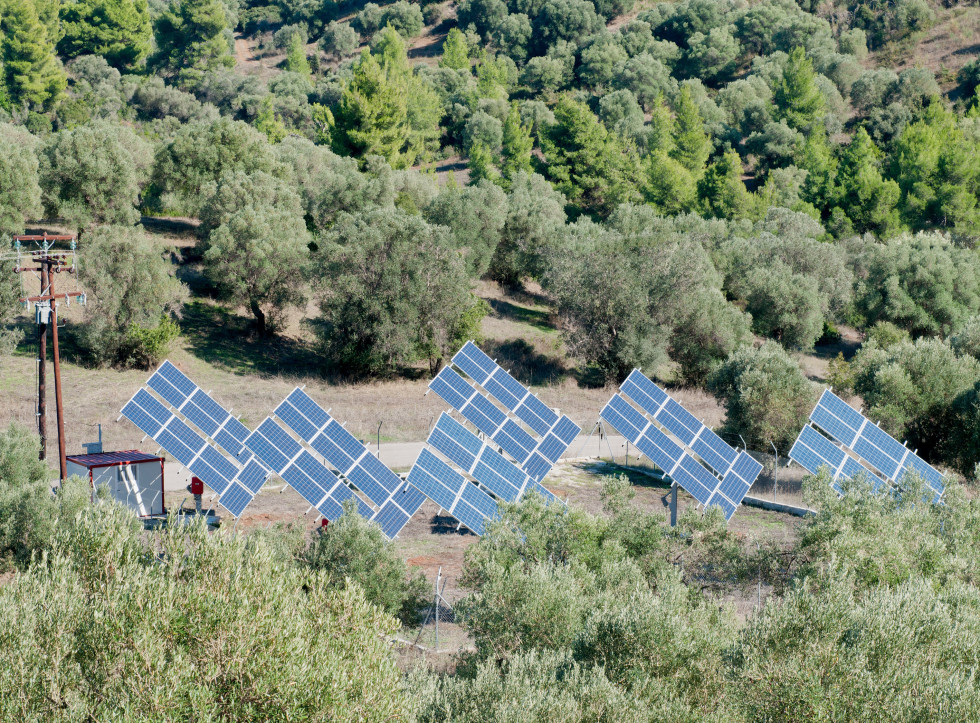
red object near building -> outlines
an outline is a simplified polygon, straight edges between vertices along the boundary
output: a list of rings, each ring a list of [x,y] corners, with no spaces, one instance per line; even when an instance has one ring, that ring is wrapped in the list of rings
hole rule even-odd
[[[204,491],[204,484],[202,480],[195,476],[191,478],[190,490],[192,495],[203,495]]]

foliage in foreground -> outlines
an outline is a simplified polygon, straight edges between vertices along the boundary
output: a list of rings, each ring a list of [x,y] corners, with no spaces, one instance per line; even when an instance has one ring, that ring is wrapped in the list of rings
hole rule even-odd
[[[806,497],[820,512],[801,523],[800,541],[786,550],[759,548],[727,529],[716,515],[685,514],[674,531],[664,525],[664,518],[637,511],[623,496],[623,482],[609,484],[607,501],[613,518],[597,518],[528,501],[506,511],[504,519],[467,552],[464,582],[472,592],[456,607],[476,643],[476,652],[464,655],[454,676],[414,673],[410,681],[421,721],[527,720],[796,721],[966,720],[976,718],[980,691],[973,672],[980,659],[980,608],[974,552],[980,532],[980,508],[951,483],[944,507],[922,503],[922,480],[907,478],[899,496],[875,495],[865,480],[855,480],[840,499],[830,492],[828,477],[808,478]],[[763,609],[741,624],[711,594],[735,590],[759,574],[776,588]],[[508,706],[511,693],[528,701],[519,713]]]
[[[403,715],[404,698],[397,694],[400,675],[385,640],[397,627],[397,621],[369,603],[356,583],[337,590],[325,574],[296,565],[262,540],[227,534],[210,534],[204,524],[177,525],[144,541],[141,525],[127,509],[106,503],[85,508],[72,519],[63,519],[54,536],[53,549],[0,590],[0,645],[6,651],[0,669],[0,709],[5,720],[242,720],[389,720]]]

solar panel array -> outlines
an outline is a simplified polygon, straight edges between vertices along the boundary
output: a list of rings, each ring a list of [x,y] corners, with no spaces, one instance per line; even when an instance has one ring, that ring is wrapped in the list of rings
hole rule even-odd
[[[531,429],[541,437],[536,439],[453,369],[447,366],[430,382],[429,387],[460,413],[468,421],[508,454],[534,482],[540,483],[582,430],[567,416],[559,416],[470,341],[452,358],[452,362]]]
[[[368,507],[361,513],[378,522],[387,537],[393,538],[420,508],[425,498],[409,484],[403,481],[301,389],[295,388],[273,413],[297,436],[332,466],[379,508],[372,514]],[[334,513],[331,501],[316,503],[303,496],[330,520],[336,519],[325,513],[318,504],[323,504]]]
[[[746,451],[738,452],[693,416],[662,389],[635,369],[624,382],[600,413],[600,417],[636,446],[639,450],[705,507],[718,506],[729,520],[763,468]],[[628,399],[633,401],[644,413],[640,412]],[[682,443],[677,443],[664,430]]]
[[[220,502],[234,517],[238,518],[267,479],[268,471],[254,459],[244,445],[249,430],[172,364],[166,360],[147,381],[147,386],[155,392],[170,406],[166,406],[142,387],[123,408],[121,413],[218,494]],[[234,462],[179,417],[178,413],[224,449]]]
[[[428,449],[424,447],[408,475],[407,481],[477,535],[484,535],[486,522],[496,516],[498,511],[497,503],[488,495]]]
[[[907,471],[914,470],[923,478],[933,494],[933,501],[938,503],[944,491],[943,475],[829,390],[824,391],[809,418],[811,423],[803,427],[788,456],[815,475],[823,465],[831,470],[833,488],[840,494],[844,491],[839,482],[861,473],[869,474],[876,491],[887,484],[897,484]],[[864,464],[847,454],[845,448],[854,453]],[[831,439],[839,443],[844,449],[834,444]]]
[[[343,513],[342,503],[353,499],[360,514],[378,523],[388,538],[393,538],[421,506],[425,496],[397,476],[299,388],[294,390],[273,412],[297,436],[330,463],[377,507],[372,510],[338,475],[325,466],[274,419],[268,417],[253,433],[167,360],[147,381],[147,386],[174,409],[170,409],[146,389],[140,389],[121,411],[124,415],[218,494],[220,503],[235,517],[239,517],[272,472],[276,473],[322,515],[333,522]],[[177,415],[179,414],[225,450],[226,455]]]

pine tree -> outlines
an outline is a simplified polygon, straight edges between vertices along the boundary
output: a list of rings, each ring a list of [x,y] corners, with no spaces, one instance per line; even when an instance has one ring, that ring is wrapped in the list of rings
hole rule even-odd
[[[698,184],[698,191],[704,215],[728,219],[748,218],[753,210],[753,198],[746,188],[741,178],[743,170],[740,157],[737,152],[730,150],[709,167]]]
[[[548,164],[546,173],[560,191],[571,201],[579,204],[584,208],[603,216],[609,214],[620,204],[639,199],[640,169],[635,156],[624,148],[617,137],[609,132],[585,104],[564,96],[555,107],[555,122],[541,138],[542,149]]]
[[[494,165],[494,156],[492,152],[484,143],[477,141],[472,144],[469,153],[469,159],[468,164],[470,184],[474,184],[481,180],[488,180],[495,183],[500,182],[500,175],[497,171]]]
[[[119,68],[130,68],[140,63],[149,54],[152,38],[152,32],[146,0],[75,0],[64,5],[61,11],[62,26],[64,35],[58,47],[63,56],[71,58],[86,54],[102,55],[112,66]]]
[[[306,54],[306,49],[301,36],[299,33],[295,33],[291,36],[284,67],[285,71],[298,73],[308,78],[312,72]]]
[[[788,125],[795,130],[806,131],[812,128],[823,116],[825,100],[816,83],[816,75],[811,62],[807,57],[803,48],[798,46],[792,50],[784,67],[781,83],[776,88],[773,95],[773,100],[777,110],[777,117],[786,120]]]
[[[678,98],[676,111],[676,125],[677,131],[671,156],[689,171],[698,180],[703,174],[706,163],[711,151],[711,142],[704,128],[704,124],[699,111],[687,86],[682,86]]]
[[[271,143],[278,143],[284,139],[289,132],[283,122],[275,113],[271,96],[266,96],[262,102],[255,120],[255,125],[256,129],[265,134]]]
[[[0,0],[0,60],[2,64],[3,83],[10,106],[16,108],[26,105],[33,109],[49,108],[61,95],[66,85],[66,75],[54,52],[55,40],[49,32],[49,28],[42,19],[33,0]]]
[[[882,177],[879,166],[882,154],[864,128],[859,128],[851,142],[843,152],[839,163],[837,176],[838,190],[838,202],[852,222],[857,233],[874,232],[884,237],[890,236],[901,228],[897,207],[901,193],[898,184]]]
[[[220,0],[175,0],[167,12],[160,17],[156,24],[158,51],[153,64],[176,73],[191,82],[205,72],[220,67],[231,67],[234,63],[226,36],[227,18],[225,7]]]
[[[513,102],[503,127],[503,143],[502,147],[503,155],[502,169],[504,178],[510,181],[521,171],[531,172],[531,161],[533,145],[530,128],[522,124],[517,103]]]
[[[335,152],[360,158],[369,155],[383,155],[395,168],[408,165],[403,157],[409,134],[407,101],[399,86],[391,81],[388,73],[375,56],[365,49],[353,70],[353,77],[344,92],[334,114],[331,137]]]
[[[465,35],[457,28],[452,28],[449,32],[443,46],[443,54],[439,61],[439,66],[459,70],[470,70],[470,65],[469,50],[466,42]]]

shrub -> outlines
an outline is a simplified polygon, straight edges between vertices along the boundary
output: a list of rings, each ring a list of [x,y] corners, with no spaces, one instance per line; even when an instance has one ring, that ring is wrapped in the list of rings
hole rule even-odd
[[[0,588],[0,645],[6,653],[0,663],[0,708],[20,711],[25,719],[69,720],[74,717],[202,720],[219,710],[231,720],[255,717],[265,720],[316,719],[328,711],[339,720],[381,721],[403,718],[407,713],[398,670],[387,639],[398,626],[391,617],[367,602],[356,583],[339,590],[328,584],[327,575],[299,567],[260,537],[209,533],[203,522],[189,526],[174,524],[144,540],[142,525],[126,508],[108,502],[81,510],[58,529],[52,556]]]
[[[398,552],[385,538],[379,527],[365,520],[352,506],[348,506],[341,517],[318,532],[301,557],[310,569],[324,573],[329,586],[341,591],[353,580],[363,589],[366,600],[409,626],[417,625],[429,601],[429,585],[420,571],[411,572]]]
[[[5,123],[0,123],[0,234],[23,232],[25,220],[40,217],[42,210],[38,171],[39,164],[36,152],[38,143],[35,137],[21,128]]]
[[[45,463],[37,459],[40,446],[38,435],[11,421],[7,429],[0,432],[0,570],[5,570],[15,564],[23,568],[29,564],[33,555],[48,547],[54,532],[56,508],[49,478],[50,472]]]
[[[118,364],[145,368],[166,354],[177,330],[168,315],[179,313],[187,294],[186,287],[175,278],[172,265],[161,253],[161,249],[138,227],[101,226],[85,236],[85,254],[80,257],[79,278],[89,297],[82,322],[75,332],[76,341],[89,360],[96,364]]]
[[[794,360],[777,343],[769,341],[758,347],[747,347],[735,352],[714,374],[709,383],[710,389],[722,399],[727,413],[727,426],[732,433],[742,435],[748,445],[758,449],[768,448],[770,441],[779,449],[787,450],[806,421],[816,397],[814,390]]]

